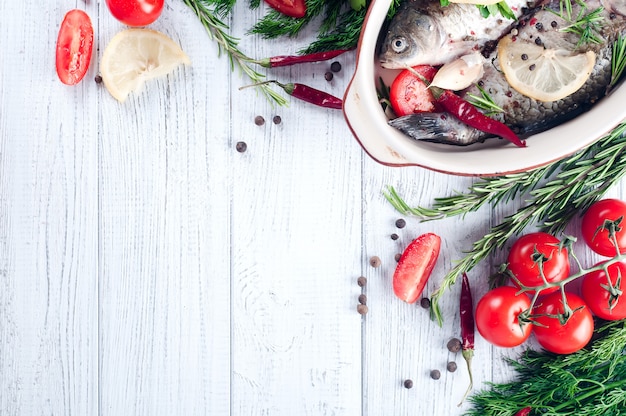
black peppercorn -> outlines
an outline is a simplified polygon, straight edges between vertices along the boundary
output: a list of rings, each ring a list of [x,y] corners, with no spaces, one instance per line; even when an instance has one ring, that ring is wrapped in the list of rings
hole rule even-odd
[[[360,276],[357,280],[357,282],[358,286],[363,287],[367,284],[367,280],[364,276]]]
[[[96,75],[94,79],[94,81],[98,84],[102,83],[103,80],[101,75]]]
[[[245,142],[241,141],[236,143],[236,150],[241,153],[245,152],[247,149],[247,145]]]
[[[396,262],[399,262],[401,258],[402,254],[401,253],[397,253],[394,257]]]
[[[429,298],[422,298],[420,301],[420,306],[425,309],[431,308],[430,307],[431,302],[430,302]]]
[[[337,61],[336,61],[331,64],[330,68],[332,72],[337,72],[341,71],[342,65],[341,67],[341,63]]]
[[[454,352],[455,353],[460,351],[462,347],[462,345],[461,341],[457,338],[453,338],[447,343],[447,347],[450,352]]]
[[[531,64],[529,67],[529,70],[532,71],[536,68],[536,65],[535,64]]]
[[[528,59],[528,55],[525,53],[524,52],[521,56],[521,59],[524,60],[524,61]]]
[[[374,256],[370,258],[369,262],[372,267],[377,268],[381,265],[381,261],[379,257],[378,256]]]
[[[413,387],[413,381],[410,379],[406,379],[403,384],[405,388],[410,389]]]
[[[265,124],[265,119],[261,116],[259,115],[255,117],[254,122],[257,126],[261,126]]]
[[[551,27],[554,28],[555,28],[559,25],[558,24],[556,21],[552,21],[551,23]]]
[[[535,26],[535,27],[538,31],[542,31],[543,29],[543,23],[541,22],[537,22]]]
[[[328,71],[325,73],[325,77],[326,81],[330,81],[332,80],[334,75],[333,74],[332,72]]]
[[[399,239],[399,238],[398,234],[394,233],[392,234],[390,235],[392,236],[390,236],[393,241],[394,239],[394,241]]]
[[[542,46],[543,44],[543,43],[540,37],[537,37],[535,40],[535,44],[539,46]]]
[[[406,225],[406,221],[404,219],[400,218],[401,219],[396,220],[395,224],[397,228],[403,229]]]
[[[364,294],[360,294],[358,298],[359,303],[363,305],[366,305],[367,301],[367,296]]]
[[[434,380],[438,380],[440,378],[441,374],[439,370],[435,369],[430,372],[431,379],[432,378]]]
[[[282,118],[279,116],[277,115],[273,117],[273,123],[276,124],[280,124],[282,122]]]

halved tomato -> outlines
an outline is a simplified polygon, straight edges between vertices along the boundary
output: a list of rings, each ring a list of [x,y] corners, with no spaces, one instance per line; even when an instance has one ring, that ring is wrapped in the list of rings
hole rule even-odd
[[[396,296],[400,299],[408,303],[414,303],[421,294],[430,276],[439,255],[441,243],[441,238],[433,233],[427,233],[418,237],[411,242],[404,251],[399,260],[393,276],[393,289]]]
[[[291,17],[298,18],[303,18],[306,14],[306,5],[305,0],[265,0],[268,5],[281,13]]]
[[[421,112],[432,112],[436,110],[435,101],[434,97],[424,80],[431,82],[437,72],[437,68],[427,65],[419,65],[410,69],[406,69],[399,73],[394,80],[390,88],[389,96],[391,105],[394,112],[398,117]]]
[[[90,64],[92,52],[94,34],[91,20],[85,12],[77,9],[73,9],[66,13],[59,30],[56,47],[56,69],[59,79],[65,84],[70,85],[74,85],[81,81],[85,75]]]

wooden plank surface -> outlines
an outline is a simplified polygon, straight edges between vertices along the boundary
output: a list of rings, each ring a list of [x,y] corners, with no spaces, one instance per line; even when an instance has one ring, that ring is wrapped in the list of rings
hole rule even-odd
[[[345,415],[458,415],[468,406],[457,407],[469,380],[461,355],[448,352],[446,342],[459,335],[458,284],[443,299],[444,324],[440,328],[419,305],[406,305],[394,297],[390,283],[397,255],[418,234],[433,230],[443,238],[441,257],[425,293],[435,291],[444,273],[491,227],[524,202],[517,201],[457,218],[425,223],[404,216],[407,226],[399,229],[394,222],[401,217],[381,195],[384,187],[394,185],[411,205],[428,205],[434,198],[467,188],[475,180],[413,168],[389,168],[372,161],[353,139],[340,111],[323,109],[290,99],[289,107],[275,107],[253,89],[238,89],[251,82],[230,67],[191,10],[180,1],[167,2],[162,17],[150,27],[168,34],[186,51],[193,63],[151,83],[120,105],[94,80],[105,45],[123,26],[111,16],[104,2],[62,1],[30,5],[20,2],[0,2],[0,415],[9,415]],[[83,82],[74,88],[61,85],[54,71],[54,48],[58,27],[66,11],[76,7],[86,10],[94,22],[96,41],[91,69]],[[243,50],[257,57],[297,52],[315,33],[295,40],[266,40],[245,34],[264,11],[250,9],[239,3],[229,23]],[[355,65],[353,52],[336,59],[343,66],[330,83],[323,78],[331,62],[268,71],[268,77],[285,82],[303,82],[341,97]],[[493,348],[478,336],[474,364],[476,389],[488,381],[504,381],[512,376],[502,357],[513,357],[522,350]],[[487,290],[486,277],[502,258],[495,258],[472,271],[476,299]],[[356,310],[359,294],[367,295],[368,314],[360,315]],[[445,371],[449,361],[457,362],[457,372]],[[439,381],[429,377],[433,368],[442,372]],[[407,378],[415,383],[411,390],[401,386]],[[368,278],[364,288],[357,285],[359,275]],[[382,262],[377,268],[369,263],[374,255]],[[246,142],[246,152],[237,151],[237,142]],[[622,183],[610,195],[623,196]]]

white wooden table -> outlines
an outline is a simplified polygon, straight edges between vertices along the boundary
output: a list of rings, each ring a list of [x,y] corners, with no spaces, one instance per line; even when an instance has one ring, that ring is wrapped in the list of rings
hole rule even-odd
[[[394,297],[390,283],[396,256],[417,235],[432,230],[443,237],[442,254],[425,293],[432,293],[451,264],[497,221],[514,210],[517,204],[482,209],[465,217],[426,223],[408,217],[405,229],[394,227],[399,216],[381,194],[383,187],[393,184],[411,205],[427,205],[436,197],[467,188],[474,179],[450,176],[418,168],[388,168],[371,160],[352,137],[340,111],[323,109],[290,99],[290,107],[275,107],[252,89],[238,90],[249,81],[232,71],[191,10],[178,0],[169,0],[161,18],[150,27],[170,35],[187,53],[194,64],[152,83],[120,105],[94,80],[104,46],[124,26],[111,16],[103,1],[4,1],[0,3],[0,415],[234,415],[461,415],[468,405],[456,407],[469,381],[461,355],[447,352],[446,341],[459,335],[458,284],[443,298],[444,327],[439,327],[419,305],[406,305]],[[94,61],[85,80],[73,88],[59,83],[54,68],[54,49],[59,23],[70,8],[83,8],[93,19],[95,31]],[[303,82],[341,97],[354,68],[354,53],[337,58],[344,68],[329,82],[323,78],[331,62],[270,71],[268,76],[286,82]],[[297,52],[309,39],[267,41],[244,34],[264,11],[250,11],[245,1],[237,5],[231,27],[243,50],[260,57]],[[494,348],[477,336],[474,364],[476,389],[486,381],[506,381],[512,374],[501,358],[521,352]],[[480,265],[471,274],[476,299],[486,291],[486,276],[502,257]],[[360,293],[366,293],[369,312],[362,317],[356,310]],[[369,258],[377,255],[383,263],[377,269],[370,266]],[[448,361],[457,361],[457,372],[446,372]],[[429,378],[432,368],[442,371],[439,381]],[[248,144],[245,153],[235,150],[239,140]],[[359,275],[369,279],[365,288],[357,285]],[[401,386],[406,378],[415,382],[411,390]],[[253,122],[257,115],[266,119],[261,127]],[[624,187],[611,191],[619,197]]]

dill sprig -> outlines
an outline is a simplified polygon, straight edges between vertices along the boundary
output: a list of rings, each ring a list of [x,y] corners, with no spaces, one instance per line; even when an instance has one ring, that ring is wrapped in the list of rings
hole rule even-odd
[[[209,36],[210,39],[215,40],[218,46],[218,57],[223,53],[227,54],[229,59],[232,71],[236,67],[251,80],[253,84],[261,83],[265,78],[264,75],[252,68],[251,63],[255,61],[239,49],[238,43],[238,39],[227,33],[229,27],[224,21],[232,11],[236,0],[183,0],[184,3],[192,9],[201,22]],[[287,104],[287,100],[277,92],[270,88],[268,84],[259,85],[259,87],[263,94],[271,101],[282,106]]]
[[[565,159],[531,171],[489,178],[482,178],[472,185],[467,192],[436,199],[430,208],[423,207],[411,208],[391,187],[383,194],[400,213],[415,216],[425,221],[466,214],[475,211],[485,204],[509,200],[522,194],[527,194],[526,205],[504,219],[480,239],[474,242],[472,247],[443,278],[439,286],[431,297],[431,315],[441,324],[443,320],[439,304],[440,298],[456,281],[457,277],[463,273],[468,272],[497,249],[501,249],[510,238],[519,234],[529,226],[535,224],[544,231],[555,234],[563,230],[571,219],[602,197],[609,188],[626,174],[626,123],[622,123],[611,132],[583,150]]]
[[[524,407],[532,407],[531,415],[614,415],[621,414],[626,406],[626,357],[624,350],[626,343],[626,326],[624,320],[603,325],[596,331],[600,334],[591,346],[569,355],[559,355],[547,352],[525,351],[518,360],[506,359],[516,372],[516,378],[512,381],[500,384],[486,383],[488,388],[478,392],[469,398],[473,406],[465,415],[470,416],[511,416]]]

